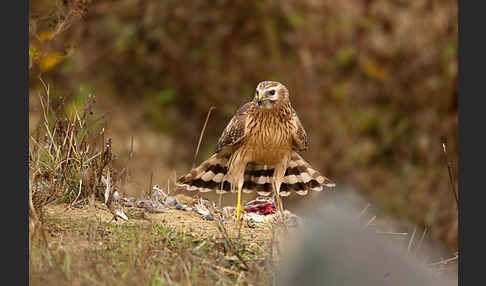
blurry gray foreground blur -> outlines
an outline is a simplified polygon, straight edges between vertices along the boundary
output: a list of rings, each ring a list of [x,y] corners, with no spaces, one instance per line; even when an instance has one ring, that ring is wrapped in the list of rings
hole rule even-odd
[[[405,240],[405,248],[397,246],[389,236],[379,235],[370,227],[357,218],[362,210],[355,207],[356,199],[355,194],[351,200],[349,195],[332,195],[331,202],[324,205],[311,216],[309,223],[291,235],[291,238],[284,247],[286,257],[280,269],[281,273],[278,285],[359,285],[364,286],[395,285],[457,285],[457,281],[447,281],[442,278],[428,266],[408,253]],[[421,247],[421,253],[432,251],[426,247]]]

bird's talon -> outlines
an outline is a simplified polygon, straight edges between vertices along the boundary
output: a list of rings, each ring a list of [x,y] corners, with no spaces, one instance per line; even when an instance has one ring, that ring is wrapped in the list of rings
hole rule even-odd
[[[241,204],[238,204],[235,211],[234,216],[236,219],[240,219],[241,217],[241,213],[242,213],[246,214],[247,212],[242,208]]]

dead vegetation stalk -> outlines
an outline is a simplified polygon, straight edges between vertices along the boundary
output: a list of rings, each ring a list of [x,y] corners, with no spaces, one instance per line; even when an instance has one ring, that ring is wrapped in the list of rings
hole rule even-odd
[[[446,144],[444,141],[442,144],[443,150],[443,152],[447,166],[448,170],[449,179],[451,190],[452,194],[453,193],[456,203],[456,206],[458,210],[458,197],[457,192],[453,178],[452,169],[448,156],[446,148]]]
[[[192,166],[192,168],[194,168],[196,163],[196,159],[199,151],[200,145],[202,141],[202,138],[204,134],[207,124],[211,114],[212,110],[216,108],[215,106],[211,106],[207,114],[205,122],[201,131],[198,143],[194,156]]]
[[[207,204],[209,205],[208,209],[215,222],[218,230],[227,244],[231,251],[239,260],[245,267],[244,270],[249,270],[249,267],[247,263],[241,256],[239,252],[230,238],[220,215],[216,213],[212,204]]]

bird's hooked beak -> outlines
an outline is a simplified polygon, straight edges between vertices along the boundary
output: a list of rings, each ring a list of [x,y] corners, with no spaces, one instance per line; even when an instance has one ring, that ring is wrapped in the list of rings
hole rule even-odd
[[[257,103],[260,107],[262,105],[262,101],[263,95],[260,91],[257,99]]]

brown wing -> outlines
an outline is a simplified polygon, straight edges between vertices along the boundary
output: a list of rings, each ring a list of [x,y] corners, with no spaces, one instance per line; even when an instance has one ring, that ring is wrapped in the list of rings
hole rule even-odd
[[[218,153],[228,146],[234,146],[240,142],[244,138],[245,134],[245,128],[246,120],[248,115],[248,111],[252,103],[253,102],[249,102],[239,108],[226,127],[218,141],[215,149],[215,153]]]
[[[293,139],[293,144],[292,148],[297,151],[305,151],[307,148],[308,144],[306,132],[296,113],[296,112],[292,107],[292,113],[294,125],[295,126],[294,131],[292,135]]]

